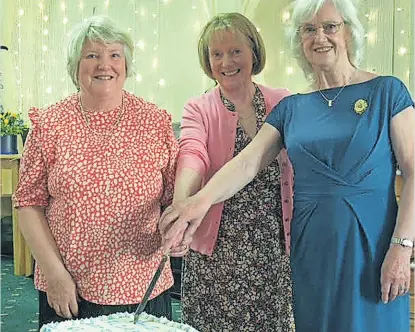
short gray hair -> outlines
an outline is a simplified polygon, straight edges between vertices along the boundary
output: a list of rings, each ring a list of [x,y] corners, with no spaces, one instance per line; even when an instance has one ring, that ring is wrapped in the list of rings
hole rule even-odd
[[[67,48],[67,71],[75,86],[79,89],[78,71],[82,53],[82,49],[84,45],[88,40],[93,41],[98,41],[106,44],[113,43],[119,43],[124,45],[124,51],[126,62],[126,71],[127,77],[133,75],[132,61],[133,57],[134,45],[133,41],[130,35],[117,27],[112,20],[105,16],[92,16],[79,25],[75,27],[71,34],[71,39]]]
[[[359,66],[363,58],[363,48],[365,33],[363,26],[358,17],[358,13],[357,9],[356,0],[296,0],[293,6],[291,21],[291,25],[288,31],[291,43],[291,48],[294,58],[296,58],[305,75],[308,80],[313,81],[315,80],[314,73],[310,64],[306,58],[303,51],[300,34],[298,32],[303,23],[312,18],[320,9],[326,1],[331,1],[343,17],[345,24],[350,27],[352,35],[352,40],[347,50],[350,62],[356,67]]]

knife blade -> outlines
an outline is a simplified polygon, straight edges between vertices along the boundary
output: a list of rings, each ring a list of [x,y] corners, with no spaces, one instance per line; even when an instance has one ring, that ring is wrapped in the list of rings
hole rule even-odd
[[[148,302],[150,296],[156,284],[167,261],[169,257],[168,253],[167,255],[163,255],[162,259],[148,287],[140,304],[136,310],[134,314],[134,325],[138,322],[140,314],[143,312]]]

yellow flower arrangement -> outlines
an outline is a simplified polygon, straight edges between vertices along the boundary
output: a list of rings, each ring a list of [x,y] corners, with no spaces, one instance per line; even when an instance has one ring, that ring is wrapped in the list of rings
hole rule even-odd
[[[368,103],[363,99],[360,99],[356,101],[354,105],[354,109],[355,113],[360,115],[364,113],[368,107]]]
[[[20,114],[14,113],[8,111],[6,112],[0,113],[0,136],[15,135],[21,135],[24,131],[28,129],[28,127],[24,122],[22,118],[21,120]]]

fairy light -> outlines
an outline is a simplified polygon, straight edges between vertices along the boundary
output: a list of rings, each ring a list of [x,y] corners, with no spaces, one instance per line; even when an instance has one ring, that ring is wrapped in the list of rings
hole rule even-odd
[[[282,21],[283,23],[287,23],[289,21],[290,17],[290,13],[288,11],[284,11],[282,14]]]
[[[139,40],[136,44],[136,45],[140,50],[144,50],[145,46],[145,44],[143,40]]]
[[[366,34],[367,40],[369,45],[374,45],[376,42],[376,32],[372,31]]]
[[[61,10],[64,11],[66,10],[66,6],[65,2],[62,1],[60,5]]]
[[[398,50],[398,54],[402,56],[407,54],[407,48],[402,46],[402,48],[401,46]]]
[[[64,17],[62,21],[62,22],[65,26],[68,22],[68,18],[66,17]]]
[[[201,27],[201,25],[199,21],[197,21],[193,24],[193,28],[197,31],[195,32],[199,32]]]
[[[153,58],[152,65],[153,68],[156,69],[158,68],[158,58],[156,57],[157,58]]]
[[[294,72],[294,68],[290,66],[288,66],[287,68],[286,66],[286,71],[287,75],[291,76]]]
[[[106,0],[104,1],[104,5],[107,9],[109,6],[110,1],[108,0]]]
[[[142,76],[141,75],[137,73],[135,77],[136,82],[141,82],[142,80]]]
[[[16,81],[18,94],[19,96],[17,104],[17,109],[19,113],[23,108],[23,97],[20,96],[23,95],[21,81],[22,83],[22,72],[21,67],[22,69],[21,47],[21,37],[22,31],[21,27],[22,19],[25,13],[24,9],[21,6],[21,2],[20,0],[18,1],[18,5],[19,11],[18,9],[17,26],[17,43],[16,47],[17,51],[16,60],[16,66],[15,68],[17,72],[16,75],[17,80]]]
[[[161,86],[165,86],[165,80],[166,79],[162,78],[158,81],[158,85]]]

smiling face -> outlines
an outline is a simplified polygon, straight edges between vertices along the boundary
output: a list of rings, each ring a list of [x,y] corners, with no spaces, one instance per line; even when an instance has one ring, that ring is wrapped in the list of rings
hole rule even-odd
[[[105,44],[100,42],[87,40],[83,46],[81,59],[79,64],[78,77],[81,91],[97,98],[114,97],[122,91],[126,77],[126,66],[125,57],[122,44],[118,43]]]
[[[347,48],[347,42],[350,38],[350,33],[343,20],[343,18],[332,2],[326,1],[322,7],[312,19],[304,23],[300,29],[300,33],[302,44],[304,54],[311,66],[315,69],[328,69],[340,66],[344,66],[350,64]]]
[[[245,37],[240,33],[227,30],[223,30],[216,33],[212,38],[209,44],[209,61],[213,77],[217,80],[220,86],[225,90],[231,91],[237,89],[243,84],[249,83],[251,82],[253,63],[253,53],[251,48],[248,44]]]

